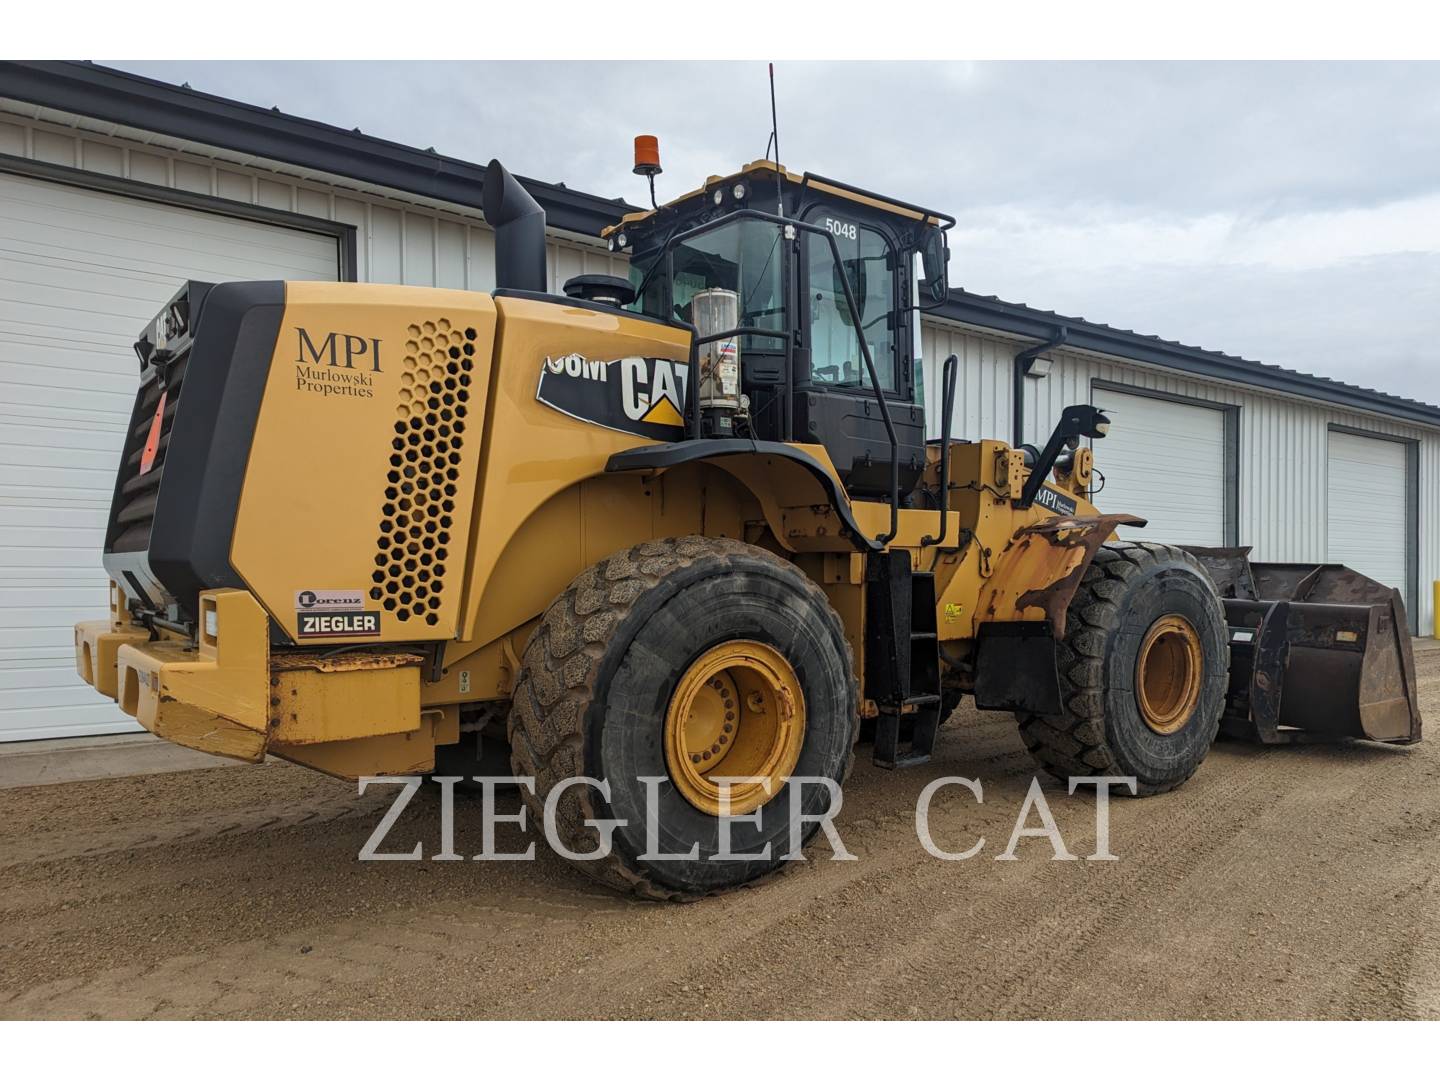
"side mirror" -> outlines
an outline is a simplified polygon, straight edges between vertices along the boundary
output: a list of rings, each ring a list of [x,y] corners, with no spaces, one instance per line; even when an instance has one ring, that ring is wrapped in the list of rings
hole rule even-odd
[[[947,272],[948,268],[948,247],[944,230],[932,227],[926,234],[920,251],[923,277],[926,290],[933,302],[943,302],[948,296]]]

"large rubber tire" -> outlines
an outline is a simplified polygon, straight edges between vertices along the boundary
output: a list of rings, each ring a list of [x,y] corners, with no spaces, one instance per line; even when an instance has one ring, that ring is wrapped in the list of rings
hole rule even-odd
[[[692,806],[670,782],[658,785],[661,850],[675,852],[700,844],[700,861],[641,861],[646,845],[644,776],[667,776],[662,733],[668,705],[679,679],[696,657],[717,644],[738,639],[761,641],[777,649],[795,670],[804,698],[806,718],[802,747],[792,775],[844,779],[853,761],[859,693],[843,626],[821,590],[793,565],[762,549],[733,540],[693,537],[647,542],[612,556],[586,570],[551,604],[526,648],[508,725],[515,775],[536,777],[535,793],[524,796],[538,823],[546,796],[564,779],[583,776],[610,782],[609,801],[590,785],[574,785],[562,794],[557,808],[557,836],[573,851],[595,851],[598,833],[584,819],[624,820],[613,832],[610,853],[603,859],[573,862],[576,868],[612,888],[650,899],[688,899],[738,886],[773,871],[789,850],[789,783],[762,808],[759,828],[740,822],[732,830],[732,851],[760,853],[768,842],[772,854],[762,861],[710,861],[719,846],[719,819]],[[806,784],[800,789],[806,814],[822,814],[831,802],[824,785]],[[807,842],[819,826],[811,823],[801,839]]]
[[[1173,789],[1193,775],[1213,744],[1225,702],[1229,662],[1228,639],[1222,606],[1211,579],[1192,556],[1177,548],[1151,543],[1117,542],[1099,549],[1068,609],[1064,639],[1057,646],[1063,712],[1058,715],[1019,714],[1021,738],[1037,763],[1055,778],[1108,775],[1136,777],[1138,795],[1152,795]],[[1182,615],[1198,633],[1203,666],[1198,698],[1183,727],[1161,735],[1144,721],[1137,699],[1135,662],[1147,629],[1167,615]]]

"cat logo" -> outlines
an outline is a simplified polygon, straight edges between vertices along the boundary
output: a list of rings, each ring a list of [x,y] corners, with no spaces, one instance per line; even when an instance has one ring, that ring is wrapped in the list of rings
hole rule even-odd
[[[537,401],[576,420],[659,441],[676,441],[683,433],[689,366],[683,361],[646,357],[627,357],[605,361],[593,360],[574,353],[544,359],[537,388]]]

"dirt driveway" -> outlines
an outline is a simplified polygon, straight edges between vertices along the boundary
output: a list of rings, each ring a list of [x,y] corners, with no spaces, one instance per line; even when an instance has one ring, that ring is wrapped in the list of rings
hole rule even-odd
[[[1434,740],[1411,750],[1355,745],[1267,750],[1222,742],[1192,782],[1169,796],[1114,805],[1111,844],[1119,862],[1052,862],[1045,839],[1022,840],[1017,862],[999,862],[1033,771],[1008,716],[969,713],[948,725],[930,766],[897,774],[857,765],[838,827],[856,862],[830,862],[824,842],[766,885],[689,906],[634,903],[595,890],[543,847],[536,862],[357,862],[356,854],[391,800],[388,791],[357,797],[353,787],[282,763],[0,791],[0,1017],[731,1017],[742,1018],[1307,1017],[1440,1018],[1440,747]],[[961,851],[983,836],[987,847],[970,861],[942,862],[924,853],[913,830],[916,795],[928,781],[944,774],[982,778],[985,804],[954,787],[937,796],[930,821],[937,844]],[[1080,856],[1094,852],[1094,800],[1046,787],[1065,842]],[[415,799],[384,846],[390,852],[437,840],[438,801]],[[1440,719],[1440,650],[1419,653],[1423,712]],[[478,804],[462,800],[457,807],[457,849],[478,851]]]

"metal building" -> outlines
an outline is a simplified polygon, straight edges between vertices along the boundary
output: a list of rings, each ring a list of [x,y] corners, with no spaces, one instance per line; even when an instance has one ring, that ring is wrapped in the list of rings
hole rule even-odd
[[[927,386],[932,402],[938,395],[938,360],[954,351],[962,360],[955,429],[969,436],[1013,437],[1016,355],[1064,336],[1021,380],[1023,441],[1042,443],[1065,405],[1083,401],[1106,407],[1114,419],[1110,435],[1095,445],[1097,465],[1106,480],[1097,501],[1101,506],[1134,507],[1149,519],[1145,537],[1195,545],[1253,545],[1255,558],[1270,561],[1339,561],[1403,591],[1414,630],[1430,634],[1434,617],[1430,584],[1440,575],[1440,411],[1438,407],[1322,378],[958,291],[926,330]]]
[[[184,279],[327,278],[479,289],[492,288],[492,236],[481,218],[482,167],[285,114],[86,64],[5,62],[0,71],[0,741],[135,730],[133,723],[74,676],[70,626],[106,603],[99,554],[119,446],[134,398],[134,335]],[[1024,441],[1040,442],[1064,404],[1092,400],[1115,413],[1114,434],[1096,449],[1106,484],[1100,505],[1145,508],[1152,538],[1198,543],[1251,543],[1265,560],[1340,560],[1405,590],[1417,627],[1431,627],[1430,581],[1440,575],[1440,408],[958,291],[924,326],[925,384],[934,402],[939,361],[953,351],[962,358],[956,435],[1012,437],[1016,356],[1065,335],[1022,376]],[[552,289],[579,272],[624,272],[596,237],[631,206],[555,184],[525,181],[548,214]],[[300,463],[322,473],[332,462]]]

